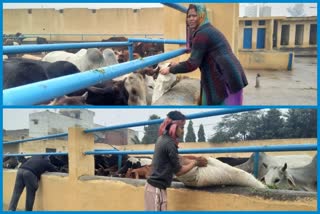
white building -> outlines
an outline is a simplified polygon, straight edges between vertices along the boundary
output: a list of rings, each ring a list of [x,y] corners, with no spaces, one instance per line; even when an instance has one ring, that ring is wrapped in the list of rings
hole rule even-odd
[[[257,17],[258,7],[257,5],[252,5],[245,7],[245,12],[244,16],[249,17]]]
[[[271,16],[271,12],[272,8],[269,6],[262,6],[260,7],[259,8],[259,16],[262,17],[269,17]]]
[[[102,127],[99,125],[95,125],[93,120],[95,113],[86,109],[61,109],[58,114],[47,110],[46,111],[33,113],[29,115],[29,137],[33,138],[38,137],[55,134],[68,132],[68,128],[76,126],[81,127],[85,129],[88,129],[96,127]]]

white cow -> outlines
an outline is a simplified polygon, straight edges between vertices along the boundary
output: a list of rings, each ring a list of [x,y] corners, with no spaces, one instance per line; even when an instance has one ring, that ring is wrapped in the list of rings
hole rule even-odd
[[[107,66],[104,56],[102,54],[99,49],[95,48],[89,48],[88,50],[84,49],[82,49],[75,54],[64,51],[55,51],[51,52],[44,56],[42,60],[45,61],[50,62],[63,61],[67,61],[72,63],[77,66],[80,71],[86,71],[90,70]]]
[[[198,79],[190,78],[183,78],[179,80],[170,88],[170,89],[154,102],[151,104],[156,105],[198,105],[198,104],[200,97],[200,82]],[[156,93],[156,89],[154,89],[154,94]]]
[[[147,89],[146,84],[144,78],[141,74],[137,73],[130,73],[126,79],[125,77],[124,84],[126,89],[129,95],[128,101],[128,105],[147,105]]]
[[[264,182],[269,186],[274,186],[280,189],[289,189],[309,191],[316,192],[317,190],[317,156],[316,154],[312,161],[308,164],[303,166],[290,168],[291,163],[289,162],[282,165],[276,165],[278,166],[264,164],[264,166],[267,170],[267,173],[260,180]]]
[[[252,175],[244,171],[231,166],[220,161],[214,158],[208,157],[208,165],[205,167],[195,167],[185,174],[181,175],[182,176],[177,176],[177,179],[182,182],[187,186],[199,187],[221,185],[232,185],[249,187],[258,188],[265,188],[265,186]]]
[[[263,163],[269,166],[282,166],[286,163],[290,163],[289,166],[290,168],[295,167],[300,167],[305,165],[311,162],[312,158],[311,156],[305,155],[290,155],[274,156],[268,155],[264,152],[260,152],[259,155],[258,177],[260,179],[266,174],[268,170],[264,167]],[[254,157],[255,153],[253,153],[249,159],[249,160],[244,163],[237,166],[234,167],[236,167],[250,173],[253,173],[254,169]]]

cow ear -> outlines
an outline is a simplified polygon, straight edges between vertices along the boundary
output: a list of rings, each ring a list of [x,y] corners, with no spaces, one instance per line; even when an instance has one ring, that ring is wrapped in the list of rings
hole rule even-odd
[[[56,97],[55,99],[48,104],[49,105],[56,105],[56,104],[58,100]]]
[[[265,183],[265,177],[263,177],[259,180],[264,183]]]
[[[262,164],[267,170],[268,166],[266,163],[262,163]]]
[[[85,101],[86,100],[88,96],[88,91],[86,91],[82,96],[82,99],[83,97]]]
[[[291,177],[293,176],[287,176],[287,178],[289,185],[294,186],[292,187],[296,187],[296,185],[293,178]]]
[[[281,170],[283,173],[287,168],[287,164],[286,162]]]

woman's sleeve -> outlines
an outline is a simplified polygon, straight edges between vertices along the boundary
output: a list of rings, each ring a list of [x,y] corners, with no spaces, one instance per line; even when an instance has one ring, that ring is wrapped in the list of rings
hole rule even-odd
[[[207,51],[207,48],[209,44],[208,37],[205,33],[198,32],[196,36],[194,38],[192,44],[191,54],[188,60],[183,62],[181,62],[177,65],[170,68],[170,73],[176,74],[179,73],[187,73],[196,70],[200,65],[204,58]]]

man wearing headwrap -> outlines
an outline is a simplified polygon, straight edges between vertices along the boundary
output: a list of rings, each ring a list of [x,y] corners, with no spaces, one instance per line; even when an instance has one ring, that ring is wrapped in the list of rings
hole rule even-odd
[[[223,34],[209,22],[206,9],[204,4],[190,4],[187,11],[187,27],[191,32],[187,39],[190,40],[187,46],[191,48],[191,54],[188,60],[177,64],[173,63],[172,62],[171,67],[164,68],[159,72],[164,75],[168,74],[169,72],[174,74],[183,73],[187,73],[196,70],[199,66],[201,73],[201,105],[242,105],[243,99],[243,89],[248,83],[243,69],[239,61],[234,54],[228,42]]]
[[[166,188],[170,187],[173,179],[174,174],[178,176],[186,173],[196,166],[202,167],[207,164],[196,160],[191,160],[182,166],[179,161],[178,148],[178,139],[184,136],[184,126],[186,118],[181,112],[177,111],[173,111],[168,113],[167,117],[160,126],[159,131],[159,136],[156,143],[152,163],[152,172],[150,176],[147,180],[145,187],[145,211],[163,211],[167,210],[167,195]]]

